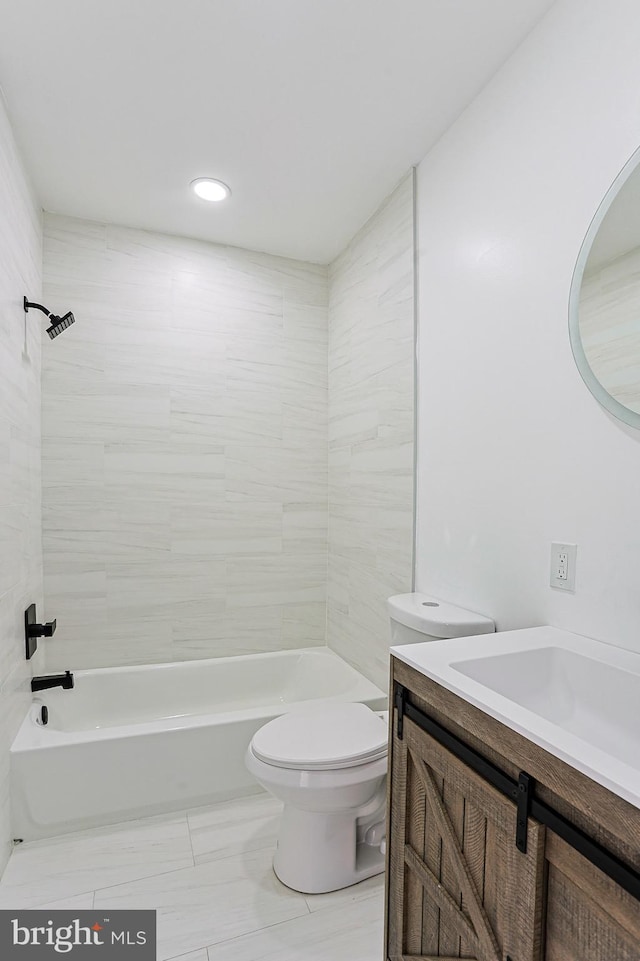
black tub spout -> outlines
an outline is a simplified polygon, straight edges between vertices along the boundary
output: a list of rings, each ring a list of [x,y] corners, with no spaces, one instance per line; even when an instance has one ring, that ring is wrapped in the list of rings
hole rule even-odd
[[[36,692],[57,687],[61,687],[66,690],[74,688],[74,679],[73,675],[69,670],[63,674],[41,676],[33,677],[31,681],[31,688],[32,692]]]

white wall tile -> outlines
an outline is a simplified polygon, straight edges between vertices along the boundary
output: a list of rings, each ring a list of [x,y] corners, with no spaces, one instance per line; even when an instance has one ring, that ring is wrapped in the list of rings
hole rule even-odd
[[[327,636],[329,645],[384,689],[387,685],[389,634],[386,598],[392,594],[410,590],[412,581],[414,376],[413,239],[413,183],[409,174],[330,267],[329,340],[329,538]]]
[[[37,603],[39,617],[45,615],[42,600],[42,575],[40,461],[41,416],[40,409],[41,338],[44,315],[36,310],[24,314],[22,300],[25,295],[32,301],[41,302],[42,227],[41,213],[29,187],[2,102],[0,97],[0,874],[10,853],[11,832],[9,794],[9,748],[30,701],[29,679],[32,665],[37,670],[43,666],[40,652],[29,664],[24,658],[24,610],[32,601]]]
[[[60,617],[56,643],[48,646],[50,670],[225,655],[323,643],[327,536],[327,268],[271,256],[125,228],[47,215],[45,229],[45,294],[75,311],[77,322],[47,355],[44,372],[44,542],[47,606]]]
[[[50,669],[229,655],[325,642],[327,584],[332,647],[380,683],[385,682],[388,629],[384,602],[387,594],[410,586],[413,435],[413,314],[412,181],[407,178],[331,267],[331,318],[327,324],[328,285],[326,267],[125,228],[47,215],[45,233],[45,292],[75,310],[78,321],[44,363],[44,541],[47,602],[60,616],[56,643],[48,646]],[[327,578],[327,491],[332,539]]]
[[[585,274],[580,288],[579,309],[579,322],[580,338],[588,364],[598,380],[612,397],[630,410],[640,413],[640,342],[636,322],[640,297],[640,248],[635,247],[614,259]]]

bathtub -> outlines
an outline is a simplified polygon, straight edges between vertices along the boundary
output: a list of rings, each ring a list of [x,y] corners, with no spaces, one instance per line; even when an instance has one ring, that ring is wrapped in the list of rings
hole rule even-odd
[[[377,711],[386,708],[386,695],[326,647],[176,663],[75,671],[75,688],[69,692],[58,688],[37,695],[11,747],[12,822],[14,837],[32,840],[128,819],[203,805],[261,790],[244,767],[244,753],[254,733],[269,720],[286,712],[304,710],[320,701],[361,701]],[[39,723],[43,704],[49,709],[48,725]]]

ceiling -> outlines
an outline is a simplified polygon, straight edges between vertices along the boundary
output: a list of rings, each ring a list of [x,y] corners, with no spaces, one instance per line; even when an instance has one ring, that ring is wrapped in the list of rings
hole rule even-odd
[[[41,203],[46,210],[209,240],[321,263],[330,262],[413,164],[417,164],[552,4],[551,0],[141,0],[0,0],[0,79],[14,130]],[[223,204],[208,204],[191,195],[187,184],[204,175],[229,183],[233,196]]]

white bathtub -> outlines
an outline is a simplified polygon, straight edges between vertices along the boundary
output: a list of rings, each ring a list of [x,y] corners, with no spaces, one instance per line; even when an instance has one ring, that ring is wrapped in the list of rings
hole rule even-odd
[[[11,747],[12,818],[14,837],[31,840],[137,817],[202,805],[260,790],[244,766],[244,752],[255,731],[270,719],[289,711],[299,711],[320,699],[360,701],[379,711],[386,707],[386,695],[326,647],[169,664],[75,671],[75,688],[69,692],[58,688],[38,694]],[[43,703],[49,710],[49,722],[45,727],[38,722]]]

